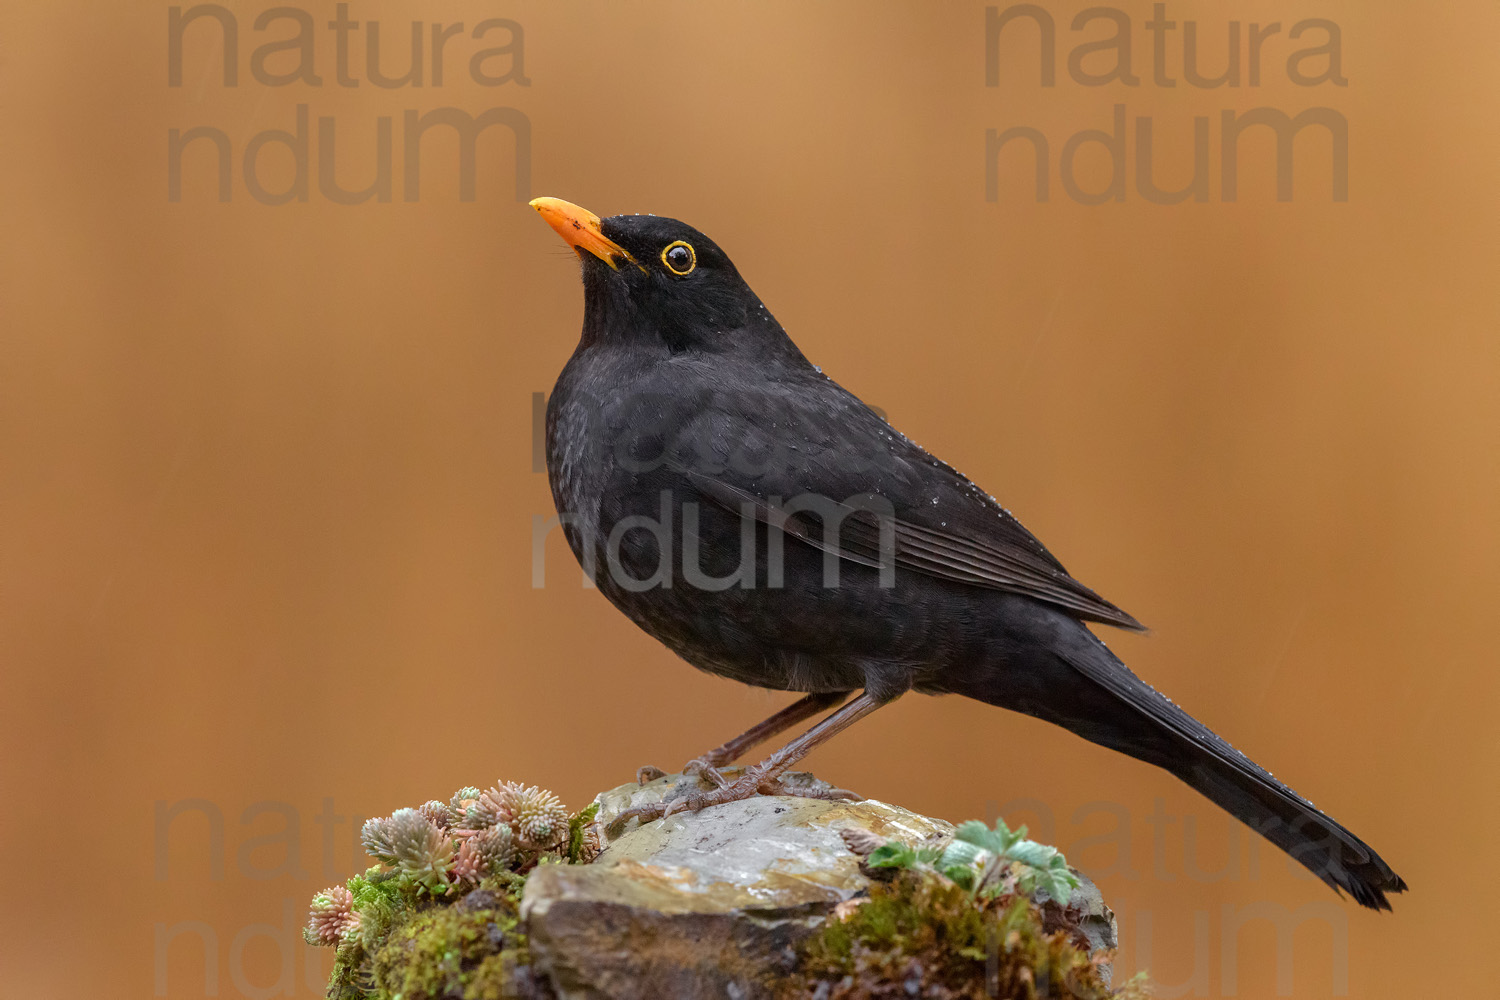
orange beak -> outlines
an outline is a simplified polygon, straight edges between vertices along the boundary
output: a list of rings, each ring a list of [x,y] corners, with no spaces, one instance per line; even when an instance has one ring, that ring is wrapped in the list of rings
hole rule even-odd
[[[618,270],[617,259],[621,257],[640,267],[630,253],[606,237],[602,232],[598,216],[575,204],[552,197],[538,197],[529,203],[562,238],[577,251],[587,251],[606,263],[613,269]]]

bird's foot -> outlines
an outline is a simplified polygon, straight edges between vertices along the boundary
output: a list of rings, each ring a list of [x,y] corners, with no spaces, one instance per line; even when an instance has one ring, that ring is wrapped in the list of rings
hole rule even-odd
[[[695,812],[708,807],[747,799],[757,795],[785,796],[829,800],[861,801],[861,796],[845,789],[788,787],[781,778],[758,765],[747,768],[734,780],[725,779],[712,765],[702,764],[703,769],[712,772],[722,784],[708,790],[686,794],[670,801],[642,805],[623,811],[610,822],[607,832],[617,836],[633,818],[643,824],[684,812]]]
[[[682,766],[682,774],[697,777],[701,780],[705,781],[717,788],[723,788],[729,785],[730,781],[719,770],[717,766],[725,762],[711,758],[708,754],[688,762]]]
[[[728,779],[723,776],[718,768],[728,762],[717,754],[710,752],[683,765],[681,769],[682,774],[696,777],[716,787],[723,787],[728,784]],[[651,782],[667,776],[667,772],[656,766],[648,764],[637,769],[636,783],[643,786]]]

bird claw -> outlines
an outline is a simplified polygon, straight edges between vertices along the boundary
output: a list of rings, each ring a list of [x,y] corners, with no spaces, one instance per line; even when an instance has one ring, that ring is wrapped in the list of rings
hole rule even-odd
[[[691,794],[673,803],[675,807],[668,810],[668,814],[681,811],[697,811],[708,807],[746,799],[759,795],[776,795],[797,794],[783,788],[779,778],[766,776],[758,767],[749,767],[734,781],[725,780],[724,784],[707,791]]]
[[[782,785],[780,779],[775,779],[775,783],[779,791],[766,793],[796,797],[835,801],[851,801],[855,802],[864,801],[863,797],[849,790],[840,788],[831,788],[789,789]]]
[[[703,793],[690,792],[668,802],[661,802],[633,807],[623,811],[607,825],[607,832],[612,836],[618,836],[631,819],[637,819],[641,825],[681,812],[696,811],[711,803],[703,801]],[[715,790],[726,788],[731,783],[716,767],[711,754],[686,762],[680,773],[698,778],[714,786]],[[642,786],[667,775],[660,768],[647,764],[637,770],[637,784]]]
[[[705,803],[701,801],[703,793],[692,793],[681,797],[664,804],[661,818],[665,819],[680,812],[695,812],[704,807]]]
[[[638,819],[641,825],[663,817],[665,813],[666,803],[658,803],[634,807],[623,811],[608,823],[605,831],[612,837],[619,836],[631,819]]]
[[[712,758],[711,754],[687,762],[681,769],[681,773],[688,776],[696,777],[717,787],[723,787],[728,784],[728,779],[723,776],[717,766],[723,762]],[[636,782],[640,787],[667,776],[668,772],[654,765],[646,764],[637,769]]]
[[[851,791],[839,788],[788,787],[781,776],[760,778],[756,785],[757,789],[761,794],[779,796],[835,801],[863,801],[862,797]]]
[[[711,759],[709,754],[690,761],[683,765],[682,774],[696,777],[709,783],[718,788],[724,788],[729,784],[729,780],[718,770],[717,764],[722,763]]]
[[[631,819],[637,819],[641,825],[681,813],[696,812],[709,807],[747,799],[758,795],[779,796],[836,801],[862,801],[862,797],[851,791],[839,788],[788,787],[780,776],[768,775],[758,767],[751,766],[732,781],[726,778],[712,765],[700,758],[684,766],[683,774],[695,774],[717,785],[713,788],[684,794],[672,800],[636,806],[621,812],[606,827],[610,836],[619,836]]]
[[[642,786],[665,776],[667,772],[653,765],[647,764],[638,768],[636,778],[637,784]]]

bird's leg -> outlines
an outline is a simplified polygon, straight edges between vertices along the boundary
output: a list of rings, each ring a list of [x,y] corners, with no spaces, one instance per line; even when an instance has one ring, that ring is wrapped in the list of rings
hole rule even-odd
[[[709,765],[720,766],[732,762],[748,750],[783,732],[788,728],[817,714],[825,709],[835,707],[849,697],[849,691],[808,694],[740,735],[698,758]]]
[[[836,706],[848,697],[849,691],[808,694],[745,732],[684,765],[681,770],[683,774],[695,775],[719,787],[726,785],[728,781],[719,773],[718,768],[735,760],[747,751],[825,709]],[[643,785],[664,776],[665,772],[651,765],[645,765],[637,771],[637,783]]]
[[[725,787],[729,783],[717,769],[722,766],[733,762],[749,750],[776,736],[792,726],[843,702],[850,692],[810,693],[738,736],[684,765],[681,773],[697,776],[718,787]]]
[[[847,728],[885,703],[865,691],[758,764],[752,765],[733,781],[707,791],[688,795],[673,801],[640,806],[622,812],[609,825],[610,833],[619,832],[632,817],[644,823],[682,811],[695,811],[709,806],[745,799],[758,794],[792,794],[804,797],[858,799],[853,793],[835,789],[825,793],[789,792],[780,782],[781,775],[818,745]]]

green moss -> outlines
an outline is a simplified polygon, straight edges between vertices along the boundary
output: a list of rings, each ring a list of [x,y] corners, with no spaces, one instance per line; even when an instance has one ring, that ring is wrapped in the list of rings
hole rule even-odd
[[[464,1000],[490,1000],[517,995],[516,970],[529,964],[524,936],[519,931],[517,905],[508,896],[476,892],[467,897],[463,906],[435,906],[414,915],[393,930],[372,958],[371,969],[376,995],[409,1000],[431,1000],[460,997]]]
[[[575,864],[584,862],[585,828],[593,821],[600,808],[599,802],[595,802],[572,816],[569,821],[569,833],[567,843],[567,861]]]
[[[383,869],[377,866],[348,880],[347,885],[353,897],[353,907],[360,917],[358,936],[360,944],[367,950],[372,950],[388,933],[391,927],[413,909],[418,903],[419,895],[412,883],[397,872]]]
[[[842,919],[833,916],[803,946],[799,973],[782,993],[785,998],[819,995],[833,1000],[914,996],[938,998],[1023,998],[1054,997],[1093,1000],[1146,996],[1143,983],[1134,982],[1116,993],[1109,989],[1086,947],[1065,930],[1045,932],[1040,909],[1024,896],[1004,896],[977,903],[964,888],[932,873],[902,871],[890,884],[873,886],[869,898]]]
[[[353,908],[360,917],[359,929],[338,946],[327,995],[332,1000],[360,1000],[373,995],[373,982],[371,978],[370,957],[394,927],[411,914],[418,904],[417,894],[406,879],[399,877],[398,873],[375,866],[349,879],[346,884],[353,898]]]
[[[515,903],[519,904],[526,882],[526,875],[506,871],[501,871],[485,877],[479,884],[479,888],[488,891],[505,896]]]
[[[524,980],[528,963],[526,936],[520,931],[518,909],[525,878],[506,872],[452,903],[417,892],[403,879],[370,880],[366,875],[350,879],[351,892],[364,895],[360,931],[339,946],[327,996],[332,1000],[426,1000],[437,997],[488,1000],[523,995],[516,987],[517,970]]]

